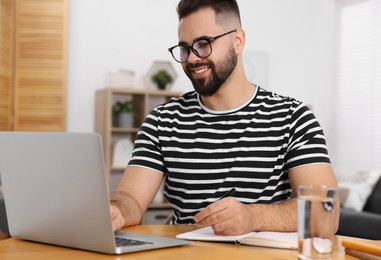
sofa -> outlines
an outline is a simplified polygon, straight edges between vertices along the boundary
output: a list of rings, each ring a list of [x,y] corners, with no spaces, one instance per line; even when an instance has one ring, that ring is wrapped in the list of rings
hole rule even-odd
[[[340,217],[339,227],[337,235],[342,235],[377,240],[381,240],[381,179],[380,177],[374,186],[372,191],[366,201],[365,205],[361,211],[351,209],[341,208]]]

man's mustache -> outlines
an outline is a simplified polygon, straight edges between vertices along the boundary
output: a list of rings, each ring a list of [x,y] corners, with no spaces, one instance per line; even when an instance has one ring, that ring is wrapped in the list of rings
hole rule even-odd
[[[186,67],[187,70],[190,70],[205,66],[212,67],[212,63],[208,62],[198,62],[200,63],[188,64]]]

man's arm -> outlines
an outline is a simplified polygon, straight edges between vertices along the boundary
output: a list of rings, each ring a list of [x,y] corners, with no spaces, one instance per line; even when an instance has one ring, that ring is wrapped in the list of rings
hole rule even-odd
[[[297,207],[296,198],[291,199],[277,204],[255,204],[245,205],[232,198],[225,198],[210,205],[195,216],[195,220],[199,227],[211,226],[216,234],[221,235],[235,235],[247,233],[253,231],[297,231]],[[330,164],[311,164],[309,165],[301,166],[288,171],[291,186],[295,195],[296,195],[298,185],[306,185],[310,184],[319,185],[325,185],[331,187],[337,187],[336,179]],[[335,206],[336,228],[335,232],[338,226],[339,216],[339,207]],[[336,205],[339,205],[339,198],[337,198]]]
[[[289,171],[289,177],[292,189],[293,189],[293,194],[297,195],[297,185],[322,185],[338,189],[336,177],[332,168],[330,164],[313,164],[305,166],[297,167]],[[336,232],[338,228],[339,224],[340,208],[340,201],[338,191],[336,194],[336,200],[334,209],[335,221],[335,228],[334,232]]]
[[[161,173],[148,168],[131,166],[126,169],[114,192],[110,193],[110,207],[113,226],[114,230],[120,229],[126,226],[135,225],[139,224],[144,214],[160,187],[164,175]]]

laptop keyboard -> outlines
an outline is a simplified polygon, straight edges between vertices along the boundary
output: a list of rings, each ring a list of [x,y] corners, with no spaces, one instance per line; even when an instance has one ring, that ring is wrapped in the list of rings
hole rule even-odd
[[[142,241],[130,239],[123,238],[119,237],[115,237],[116,246],[118,247],[122,247],[133,246],[142,245],[153,244],[152,242]]]

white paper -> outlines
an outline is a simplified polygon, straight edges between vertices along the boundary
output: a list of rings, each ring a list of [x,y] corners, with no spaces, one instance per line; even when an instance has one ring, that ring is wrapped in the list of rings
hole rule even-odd
[[[227,242],[234,242],[239,240],[252,234],[254,233],[251,233],[242,235],[234,236],[222,236],[214,234],[214,233],[213,229],[209,226],[207,227],[188,232],[177,235],[176,237],[180,239],[193,240],[206,241]]]
[[[223,236],[215,235],[211,227],[207,227],[180,234],[175,237],[182,239],[200,241],[223,242],[237,242],[248,245],[260,246],[280,248],[297,249],[297,232],[252,232],[247,234],[235,236]]]
[[[270,247],[279,248],[296,249],[298,248],[297,237],[297,233],[295,232],[274,232],[264,231],[262,232],[257,232],[246,237],[241,239],[239,242],[243,244],[258,246]]]

